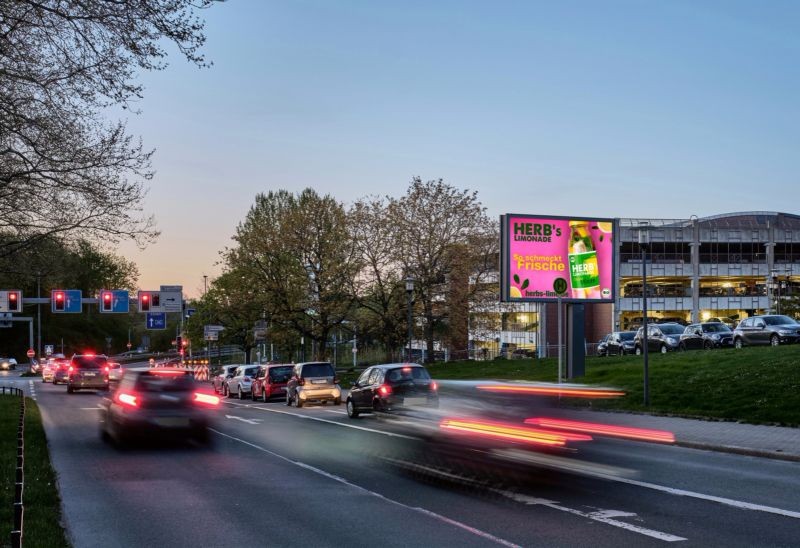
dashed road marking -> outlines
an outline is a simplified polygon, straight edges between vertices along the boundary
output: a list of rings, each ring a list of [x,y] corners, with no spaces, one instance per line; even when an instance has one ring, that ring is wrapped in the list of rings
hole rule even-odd
[[[38,401],[37,400],[36,392],[33,380],[29,380],[29,388],[31,396],[31,397],[34,401]]]

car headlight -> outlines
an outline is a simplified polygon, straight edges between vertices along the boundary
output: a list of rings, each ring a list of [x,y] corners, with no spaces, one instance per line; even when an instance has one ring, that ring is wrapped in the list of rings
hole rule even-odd
[[[675,337],[667,337],[668,341],[673,344],[677,344],[678,341],[677,340]]]
[[[718,334],[712,334],[711,337],[711,339],[715,341],[719,341],[720,339],[720,335]]]
[[[795,331],[789,330],[781,329],[777,332],[782,335],[791,335],[796,333]]]

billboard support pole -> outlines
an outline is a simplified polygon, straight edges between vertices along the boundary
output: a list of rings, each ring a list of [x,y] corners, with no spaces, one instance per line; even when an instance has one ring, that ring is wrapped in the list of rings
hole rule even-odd
[[[562,383],[562,361],[563,333],[562,308],[562,300],[560,294],[557,298],[557,312],[558,334],[558,384]]]

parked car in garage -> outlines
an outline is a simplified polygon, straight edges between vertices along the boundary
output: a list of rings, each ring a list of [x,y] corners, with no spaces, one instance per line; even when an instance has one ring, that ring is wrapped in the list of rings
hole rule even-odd
[[[677,350],[679,346],[680,336],[684,331],[684,326],[677,323],[661,323],[654,325],[648,324],[648,351],[665,353],[672,351]],[[634,350],[635,354],[640,355],[643,351],[643,327],[639,327],[634,339]]]
[[[260,367],[255,364],[250,366],[239,366],[235,371],[232,377],[228,379],[225,384],[224,394],[229,397],[236,395],[240,399],[250,395],[253,380],[257,375]]]
[[[800,341],[800,323],[788,316],[782,315],[761,315],[743,319],[733,332],[733,341],[736,348],[751,345],[766,345],[777,346],[781,344],[794,343]]]
[[[295,365],[292,376],[287,383],[286,392],[286,405],[294,405],[299,408],[313,401],[325,403],[331,401],[336,405],[341,405],[341,392],[334,368],[329,362],[303,362]]]
[[[438,407],[438,385],[430,376],[426,368],[420,365],[399,363],[378,365],[366,369],[352,387],[346,401],[347,414],[351,418],[356,418],[362,413],[388,412],[420,406],[425,407]]]
[[[697,324],[691,324],[685,328],[684,332],[680,337],[679,350],[708,349],[733,346],[733,331],[726,324],[719,322],[704,322]]]
[[[272,398],[280,397],[284,399],[287,384],[292,375],[294,367],[292,364],[268,364],[262,366],[252,384],[251,397],[254,400],[260,399],[265,402]]]

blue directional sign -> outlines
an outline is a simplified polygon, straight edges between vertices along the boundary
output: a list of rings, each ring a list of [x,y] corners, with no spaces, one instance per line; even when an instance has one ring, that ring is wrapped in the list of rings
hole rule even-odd
[[[99,298],[99,309],[101,313],[129,313],[129,294],[127,290],[101,290]]]
[[[166,329],[166,313],[162,312],[147,313],[146,320],[146,329],[151,330],[162,330]]]
[[[82,290],[65,290],[57,289],[51,291],[51,311],[54,313],[82,313]]]

